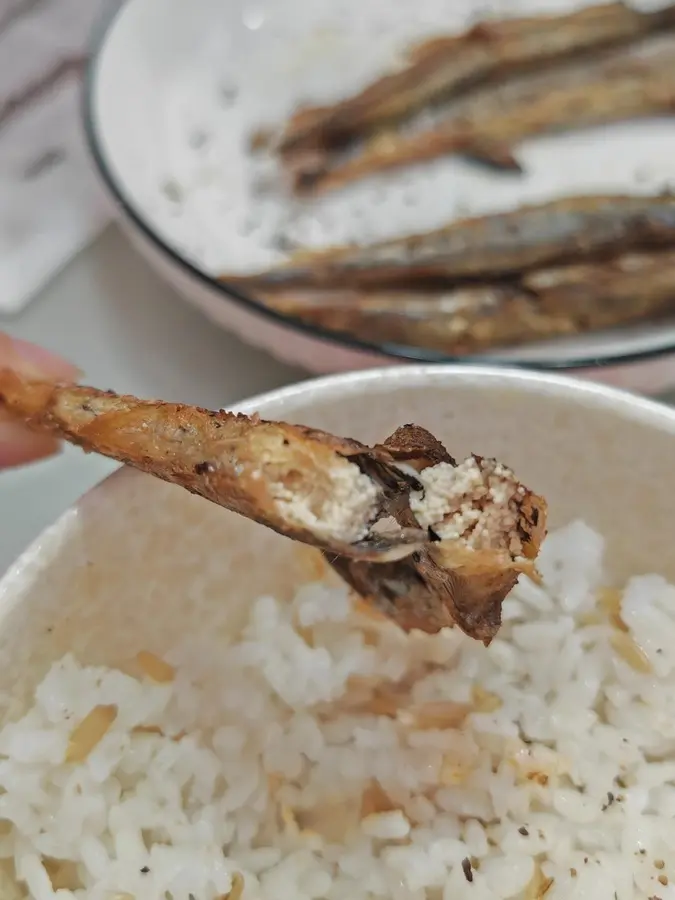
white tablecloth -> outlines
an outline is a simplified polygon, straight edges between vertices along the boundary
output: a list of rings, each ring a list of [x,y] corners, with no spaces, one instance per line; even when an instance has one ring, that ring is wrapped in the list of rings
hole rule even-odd
[[[45,282],[100,231],[107,220],[107,206],[97,186],[85,148],[79,113],[81,79],[89,37],[95,20],[112,6],[113,0],[0,0],[0,285],[0,313],[18,312]]]

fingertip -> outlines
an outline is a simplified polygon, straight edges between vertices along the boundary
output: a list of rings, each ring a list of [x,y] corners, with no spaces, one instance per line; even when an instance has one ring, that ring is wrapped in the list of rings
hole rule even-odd
[[[41,435],[30,431],[17,423],[6,421],[0,421],[0,470],[24,465],[51,457],[60,452],[62,445],[58,440],[50,435]]]
[[[76,381],[82,374],[78,367],[49,350],[19,338],[13,338],[4,333],[0,333],[0,367],[5,366],[30,377],[56,379],[66,381]]]

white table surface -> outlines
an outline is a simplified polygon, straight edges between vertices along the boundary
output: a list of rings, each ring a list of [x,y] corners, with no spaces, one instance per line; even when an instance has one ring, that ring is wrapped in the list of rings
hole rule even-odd
[[[284,366],[214,327],[161,282],[115,228],[111,227],[95,244],[80,255],[17,318],[0,318],[0,330],[41,344],[69,358],[85,372],[84,377],[90,384],[119,391],[213,407],[226,406],[240,399],[307,377],[306,373]],[[72,502],[116,467],[116,463],[68,447],[58,458],[15,471],[0,473],[0,574],[28,544]]]

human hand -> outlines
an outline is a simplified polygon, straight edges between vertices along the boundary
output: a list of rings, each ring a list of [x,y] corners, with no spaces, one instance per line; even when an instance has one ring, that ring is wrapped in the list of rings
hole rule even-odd
[[[0,368],[11,368],[23,374],[37,378],[50,378],[66,381],[75,380],[78,374],[77,368],[49,351],[18,339],[13,339],[0,331]],[[37,434],[11,419],[4,411],[0,400],[0,470],[25,464],[50,456],[59,451],[60,443],[54,438]]]

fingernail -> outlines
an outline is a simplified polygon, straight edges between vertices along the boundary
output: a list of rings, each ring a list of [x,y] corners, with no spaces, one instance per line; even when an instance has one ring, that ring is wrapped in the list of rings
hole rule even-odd
[[[0,469],[27,464],[53,455],[60,451],[61,445],[55,438],[34,433],[17,423],[3,420],[0,423]]]
[[[0,333],[0,368],[4,364],[28,376],[55,378],[66,380],[76,380],[82,373],[76,366],[50,351],[26,341]]]

